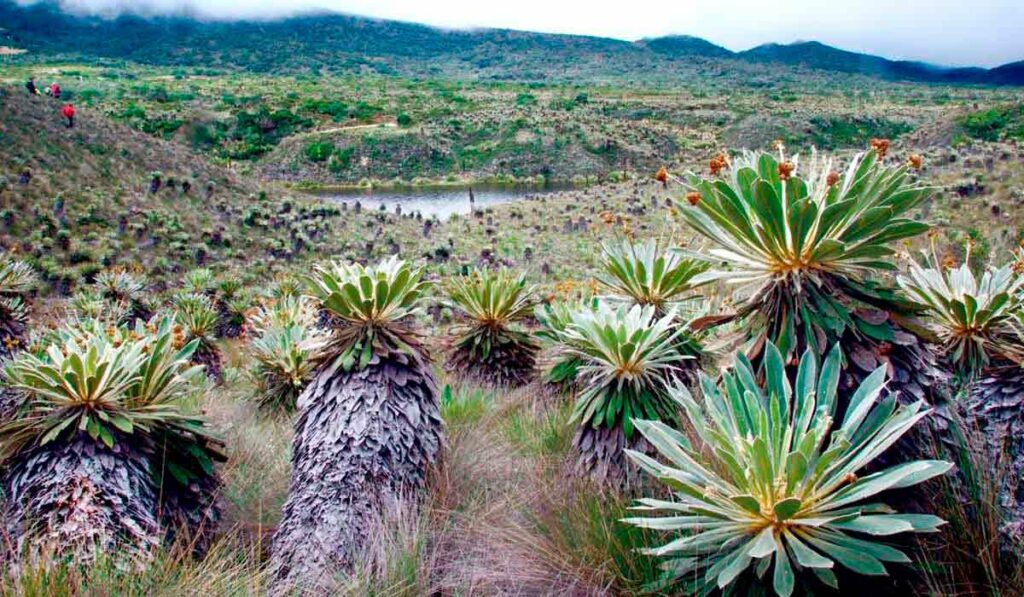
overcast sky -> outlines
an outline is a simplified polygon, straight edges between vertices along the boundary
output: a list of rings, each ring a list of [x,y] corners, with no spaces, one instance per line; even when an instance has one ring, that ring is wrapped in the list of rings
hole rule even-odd
[[[668,34],[691,34],[735,50],[742,50],[766,42],[788,42],[813,39],[852,50],[872,53],[892,58],[921,60],[948,65],[996,65],[1024,59],[1024,0],[775,0],[626,0],[615,2],[568,0],[60,0],[66,8],[109,14],[127,7],[136,12],[162,12],[190,10],[211,18],[274,17],[309,9],[324,8],[346,13],[417,22],[451,28],[494,27],[539,31],[596,35],[630,40]]]

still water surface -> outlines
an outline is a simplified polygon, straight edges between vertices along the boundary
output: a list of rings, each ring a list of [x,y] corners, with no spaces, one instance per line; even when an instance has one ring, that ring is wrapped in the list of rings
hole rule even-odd
[[[340,203],[346,203],[350,209],[358,200],[363,210],[378,210],[382,204],[388,212],[394,212],[398,206],[403,214],[420,212],[426,219],[436,215],[439,219],[444,220],[455,214],[470,214],[472,205],[477,209],[519,200],[529,196],[570,189],[572,185],[548,185],[543,187],[521,186],[473,186],[472,191],[474,202],[470,203],[470,192],[469,188],[441,187],[377,189],[336,191],[320,193],[319,196]]]

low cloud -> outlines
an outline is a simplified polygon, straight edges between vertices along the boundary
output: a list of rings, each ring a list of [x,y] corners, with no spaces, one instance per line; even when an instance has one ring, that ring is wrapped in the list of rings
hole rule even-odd
[[[905,0],[897,3],[890,0],[788,0],[768,5],[761,0],[632,0],[628,6],[577,0],[499,0],[485,3],[478,0],[57,0],[67,12],[112,17],[126,12],[144,16],[185,15],[209,20],[270,19],[321,10],[422,23],[449,28],[489,27],[604,36],[630,40],[669,34],[691,34],[738,51],[766,42],[786,43],[801,39],[812,39],[854,51],[866,52],[897,59],[919,60],[952,66],[969,65],[991,66],[1024,59],[1024,37],[1018,32],[1024,20],[1024,0]],[[15,0],[25,4],[39,0]]]
[[[304,0],[290,0],[285,2],[280,0],[122,0],[57,0],[62,9],[69,14],[98,16],[112,18],[122,14],[131,14],[144,17],[167,16],[186,16],[209,20],[266,19],[282,18],[300,13],[326,9],[323,2],[315,2]],[[39,3],[43,0],[17,0],[18,4],[26,5]]]

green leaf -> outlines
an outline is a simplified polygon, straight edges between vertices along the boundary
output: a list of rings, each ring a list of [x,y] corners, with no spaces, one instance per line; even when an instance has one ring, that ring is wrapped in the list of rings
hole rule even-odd
[[[834,562],[814,551],[787,529],[783,531],[783,536],[790,550],[793,554],[799,566],[806,568],[833,568]]]
[[[795,576],[785,548],[782,542],[776,539],[775,564],[773,578],[773,587],[777,595],[781,597],[789,597],[793,592],[795,585]]]
[[[757,499],[750,495],[739,495],[730,497],[729,499],[750,513],[760,515],[761,511],[760,504]]]
[[[769,525],[759,532],[755,539],[748,549],[747,554],[753,558],[764,558],[775,552],[776,548],[776,544],[773,533],[773,528]]]
[[[808,542],[830,558],[851,570],[860,574],[875,576],[883,576],[887,574],[886,570],[881,561],[871,555],[844,547],[821,539],[807,531],[807,534],[797,533],[800,537]]]
[[[133,431],[133,425],[130,419],[122,415],[116,414],[110,417],[110,423],[119,430],[126,433],[131,434]]]
[[[834,573],[831,569],[823,568],[811,568],[812,571],[824,584],[838,591],[839,587],[838,581]]]
[[[112,449],[115,443],[114,436],[106,426],[99,425],[98,435],[101,440],[108,448]]]
[[[801,508],[803,503],[799,498],[792,497],[782,500],[775,504],[774,511],[776,516],[779,521],[784,521],[793,517]]]

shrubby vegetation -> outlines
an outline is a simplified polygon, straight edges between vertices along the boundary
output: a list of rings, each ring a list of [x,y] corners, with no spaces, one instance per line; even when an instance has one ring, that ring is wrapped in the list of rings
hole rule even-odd
[[[998,141],[1004,139],[1024,140],[1024,104],[995,107],[972,113],[962,119],[961,125],[967,135],[974,138],[989,141]]]

